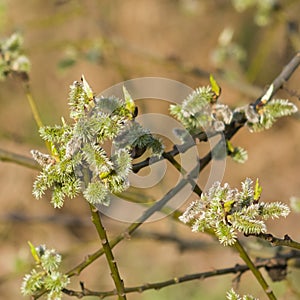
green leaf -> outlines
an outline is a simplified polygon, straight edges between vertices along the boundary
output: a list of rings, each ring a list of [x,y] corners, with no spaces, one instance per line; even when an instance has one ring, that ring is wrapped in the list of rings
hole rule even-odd
[[[123,92],[125,100],[125,106],[132,115],[134,115],[134,114],[136,107],[134,102],[131,96],[125,86],[123,86]]]
[[[230,141],[228,140],[226,140],[227,146],[227,148],[230,153],[234,152],[234,147]]]
[[[88,83],[85,79],[84,75],[82,75],[81,80],[83,85],[83,89],[89,99],[93,99],[93,92]]]
[[[220,96],[221,90],[220,86],[218,84],[212,74],[210,76],[210,82],[212,90],[218,98]]]
[[[260,197],[262,192],[262,188],[259,183],[259,181],[257,178],[256,181],[254,190],[254,194],[253,199],[256,201],[258,201]]]
[[[40,262],[40,257],[38,253],[36,248],[34,246],[29,240],[28,243],[28,244],[30,248],[31,253],[33,257],[37,264],[41,263]]]

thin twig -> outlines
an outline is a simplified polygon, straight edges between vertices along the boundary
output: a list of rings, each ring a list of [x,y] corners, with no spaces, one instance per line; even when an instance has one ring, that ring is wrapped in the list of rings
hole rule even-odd
[[[105,254],[111,273],[111,275],[116,287],[118,298],[120,300],[126,300],[126,296],[124,290],[124,284],[123,280],[122,280],[118,269],[117,264],[114,258],[111,247],[108,240],[105,228],[103,227],[100,215],[98,209],[93,206],[90,203],[90,208],[92,215],[92,222],[93,222],[95,226],[103,247],[103,250]]]
[[[33,97],[29,81],[27,80],[24,82],[23,80],[23,85],[26,96],[27,99],[29,104],[35,121],[38,127],[39,128],[43,127],[43,123],[41,119],[40,115],[38,111],[36,103]],[[52,154],[51,147],[51,143],[47,141],[45,141],[45,144],[50,154],[51,152]]]
[[[239,253],[241,258],[242,258],[253,274],[263,289],[265,293],[270,300],[276,300],[276,298],[272,290],[264,278],[259,270],[252,261],[247,253],[239,241],[238,239],[233,246]]]
[[[170,286],[194,280],[203,280],[210,277],[225,275],[230,274],[242,274],[249,270],[249,266],[245,264],[246,265],[237,265],[233,267],[228,268],[218,269],[212,271],[197,273],[190,274],[155,283],[148,283],[138,286],[124,288],[126,294],[136,292],[140,293],[144,291],[153,289],[156,290]],[[259,269],[264,268],[269,272],[273,269],[287,269],[287,262],[292,259],[300,257],[299,252],[292,251],[284,255],[278,256],[271,258],[266,259],[262,259],[255,263],[255,268]],[[92,291],[84,287],[83,283],[81,283],[81,291],[76,291],[64,289],[63,292],[70,296],[74,296],[78,298],[81,298],[85,296],[96,296],[102,299],[111,296],[115,296],[115,291],[108,291],[104,292]]]
[[[268,242],[273,246],[284,246],[300,250],[300,243],[293,240],[286,234],[283,239],[276,237],[271,234],[267,233],[262,233],[258,234],[249,234],[249,236],[251,235],[262,239]]]
[[[169,157],[173,157],[179,154],[180,153],[184,153],[190,149],[192,147],[196,145],[194,142],[190,142],[190,141],[180,145],[174,145],[172,150],[165,152],[163,152],[162,156],[158,157],[151,158],[147,158],[144,160],[138,163],[133,164],[132,169],[132,170],[134,173],[138,173],[143,168],[158,162],[164,159],[169,156]],[[200,140],[207,140],[207,137],[205,136],[200,138],[202,139]]]
[[[292,75],[299,66],[300,64],[300,52],[297,52],[288,64],[284,67],[282,71],[274,80],[271,84],[273,86],[273,90],[270,96],[271,99],[279,89],[283,87],[286,82]],[[243,127],[247,120],[245,119],[237,119],[233,118],[233,121],[226,127],[225,134],[226,139],[229,140],[237,133],[239,129]],[[163,154],[168,155],[175,156],[180,153],[183,153],[195,145],[194,143],[188,143],[179,146],[177,145],[170,151]],[[138,163],[134,164],[132,170],[136,173],[141,170],[141,169],[159,161],[165,157],[161,157],[153,160],[148,158]],[[205,167],[210,161],[212,157],[210,151],[207,155],[200,160],[200,162],[204,163],[203,167]],[[253,103],[254,107],[255,106],[260,103],[262,97],[264,94],[263,92],[260,97],[255,101]],[[203,140],[202,138],[199,140]]]
[[[173,156],[168,153],[163,153],[162,156],[170,162],[182,175],[186,175],[186,177],[189,181],[190,185],[193,187],[193,191],[199,196],[201,196],[202,192],[201,188],[199,186],[195,180],[189,176],[188,172],[181,166],[181,164],[176,161]]]
[[[25,84],[24,82],[24,87],[25,93],[31,109],[34,119],[36,123],[39,128],[43,127],[43,123],[42,122],[39,114],[38,111],[36,104],[33,98],[30,86],[28,82],[26,82]]]
[[[298,67],[299,67],[300,63],[300,51],[295,54],[295,55],[290,61],[283,69],[279,75],[275,78],[271,85],[273,85],[273,91],[270,98],[271,99],[279,89],[281,89],[284,85],[289,79]],[[259,104],[261,99],[261,98],[262,97],[258,98],[254,104],[255,105]]]
[[[32,158],[17,154],[1,149],[0,150],[0,161],[6,162],[10,162],[26,167],[37,170],[41,170],[41,168],[36,161]]]

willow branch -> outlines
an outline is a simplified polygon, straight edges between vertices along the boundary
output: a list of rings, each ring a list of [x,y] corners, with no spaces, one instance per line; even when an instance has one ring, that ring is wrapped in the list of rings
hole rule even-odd
[[[127,230],[118,236],[109,243],[111,249],[113,249],[118,243],[131,234],[142,224],[150,217],[156,212],[161,210],[172,198],[191,181],[185,176],[181,181],[164,196],[161,200],[157,202],[147,210],[145,212],[136,222],[131,224],[127,229]],[[295,59],[291,61],[274,81],[273,83],[274,87],[273,92],[274,94],[291,75],[296,69],[300,63],[299,54],[297,54]],[[71,277],[79,273],[104,253],[104,249],[100,249],[90,256],[80,264],[68,272],[67,275]],[[229,139],[234,136],[241,127],[245,124],[246,120],[235,120],[226,128],[225,135],[227,139]],[[200,160],[200,171],[197,165],[188,176],[195,177],[206,167],[212,158],[212,153],[211,151]],[[250,259],[249,267],[256,277],[256,278],[260,278],[259,281],[262,286],[270,299],[276,299],[272,292],[273,291],[269,291],[268,286],[265,282],[263,278],[261,279],[259,274]],[[243,250],[239,249],[240,254],[243,253]]]
[[[282,72],[277,76],[271,84],[273,86],[273,90],[270,98],[272,98],[280,88],[282,88],[299,66],[300,64],[300,52],[297,52],[287,65],[283,68]],[[245,118],[241,119],[233,118],[233,121],[226,127],[225,134],[226,139],[230,140],[238,131],[239,129],[243,127],[247,120]],[[180,153],[183,153],[195,145],[194,143],[187,143],[182,145],[175,145],[171,151],[164,153],[164,155],[170,155],[174,157]],[[132,170],[136,173],[143,168],[148,166],[161,160],[165,158],[163,157],[152,160],[148,158],[138,163],[134,164]],[[210,151],[202,160],[205,166],[209,163],[212,157]],[[260,97],[252,103],[254,106],[260,103],[262,97],[264,94],[263,92]],[[203,136],[198,137],[200,141],[204,141],[205,137]]]
[[[300,250],[300,243],[293,240],[286,234],[283,239],[276,237],[271,234],[267,233],[262,233],[258,234],[248,234],[262,239],[268,242],[273,246],[284,246]]]
[[[38,111],[37,107],[32,95],[29,83],[27,82],[25,83],[24,84],[24,88],[26,96],[32,112],[34,119],[36,123],[39,128],[43,127],[43,123],[42,122],[39,114]]]
[[[265,293],[270,300],[276,300],[276,298],[272,290],[264,278],[259,270],[252,261],[243,247],[239,241],[238,239],[233,246],[233,248],[234,248],[239,252],[240,256],[244,261],[251,271],[263,289]]]
[[[283,69],[280,74],[276,77],[272,83],[273,87],[273,91],[270,98],[280,89],[284,86],[284,85],[289,79],[298,67],[299,67],[300,63],[300,51],[295,54],[295,55],[290,61]],[[261,98],[258,98],[255,103],[255,105],[256,105],[260,102]]]
[[[126,296],[124,292],[124,284],[123,280],[122,280],[118,269],[117,264],[114,258],[111,247],[108,240],[105,228],[103,227],[102,223],[98,209],[91,205],[90,204],[90,208],[92,215],[92,222],[93,222],[95,226],[103,247],[103,250],[105,254],[111,273],[111,275],[116,287],[118,298],[120,300],[126,300]]]
[[[112,250],[120,241],[129,236],[135,231],[149,218],[156,212],[160,211],[167,203],[189,183],[189,179],[185,177],[180,180],[181,181],[158,201],[143,213],[144,214],[139,218],[126,229],[123,233],[119,235],[110,242],[110,246]],[[99,249],[99,250],[90,255],[81,263],[66,273],[69,277],[77,275],[94,261],[98,258],[104,254],[103,249]],[[198,172],[199,167],[196,167],[188,174],[193,178]]]
[[[132,169],[132,170],[134,173],[138,173],[141,169],[150,165],[158,162],[164,159],[166,158],[164,157],[173,157],[179,154],[180,153],[184,153],[190,149],[191,147],[195,146],[195,143],[193,142],[188,142],[181,145],[174,145],[173,149],[167,152],[163,152],[163,153],[161,157],[155,157],[150,159],[150,157],[138,163],[133,164]],[[206,135],[205,137],[201,138],[201,140],[207,140],[207,139]]]
[[[152,283],[147,283],[142,285],[131,287],[125,288],[125,294],[136,292],[140,293],[144,291],[153,289],[156,290],[170,286],[194,280],[203,280],[207,278],[224,275],[231,274],[242,274],[249,270],[249,266],[245,264],[246,265],[237,265],[233,267],[228,268],[218,269],[211,271],[190,274],[182,276],[169,279],[164,281]],[[281,269],[283,270],[287,268],[287,262],[292,259],[299,258],[300,256],[299,252],[293,252],[293,251],[284,255],[266,259],[262,259],[255,263],[255,268],[259,269],[264,268],[269,272],[272,270],[277,269],[275,270]],[[76,291],[64,289],[63,291],[65,294],[79,298],[86,296],[96,296],[102,299],[111,296],[115,295],[115,291],[103,291],[105,292],[92,291],[84,287],[84,283],[81,283],[81,291]]]
[[[168,153],[163,153],[163,155],[162,156],[170,162],[181,174],[186,176],[186,177],[189,181],[190,185],[193,187],[193,191],[199,196],[201,196],[202,192],[201,188],[199,186],[195,180],[190,176],[189,175],[187,171],[182,167],[180,163],[178,163],[172,155]]]

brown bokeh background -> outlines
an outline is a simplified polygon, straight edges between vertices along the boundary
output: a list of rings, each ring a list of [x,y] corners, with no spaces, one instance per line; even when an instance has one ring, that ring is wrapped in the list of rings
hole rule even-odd
[[[254,22],[255,8],[239,13],[231,6],[231,1],[209,0],[128,0],[124,1],[94,0],[87,1],[65,0],[38,1],[2,0],[0,4],[2,38],[17,30],[23,33],[26,53],[32,62],[30,82],[34,98],[44,123],[52,125],[60,121],[61,116],[68,118],[67,98],[70,84],[84,74],[96,94],[123,80],[146,76],[164,77],[182,82],[194,88],[208,84],[208,73],[215,73],[222,88],[221,101],[234,107],[251,102],[267,87],[296,52],[300,37],[297,28],[300,11],[300,1],[281,1],[281,6],[273,12],[271,21],[267,26],[259,27]],[[43,244],[56,249],[64,255],[63,269],[67,270],[81,261],[87,255],[100,247],[96,232],[90,222],[88,206],[81,198],[66,201],[62,210],[54,210],[49,203],[49,193],[40,201],[35,200],[31,193],[33,181],[38,172],[10,163],[0,162],[0,294],[2,299],[21,299],[20,286],[22,277],[30,268],[31,259],[27,243],[28,239],[35,245]],[[125,284],[129,286],[158,281],[185,274],[232,266],[241,262],[238,255],[218,244],[204,235],[191,234],[189,229],[165,218],[157,222],[146,224],[138,234],[118,245],[114,251]],[[234,144],[248,149],[249,159],[243,166],[228,159],[223,181],[237,187],[245,177],[259,178],[263,187],[263,199],[267,201],[280,201],[288,203],[291,196],[300,196],[299,173],[300,162],[299,121],[298,116],[282,119],[270,130],[257,134],[250,133],[245,129],[241,130],[233,140]],[[0,84],[0,148],[28,156],[31,149],[44,149],[22,87],[17,80],[10,78]],[[128,295],[128,299],[224,299],[224,291],[229,290],[234,277],[232,275],[187,283],[160,290]],[[83,281],[88,289],[107,290],[113,288],[105,260],[101,258],[77,278],[73,278],[71,287],[79,290],[79,280]],[[240,63],[231,58],[217,65],[211,57],[219,46],[219,36],[226,26],[234,30],[233,42],[244,48],[248,58]],[[197,250],[180,252],[174,243],[145,239],[142,232],[156,232],[210,243]],[[298,221],[299,215],[292,213],[288,218],[269,222],[269,231],[280,237],[287,233],[296,240],[300,240]],[[257,283],[253,282],[251,274],[242,276],[240,290],[265,299]],[[292,291],[296,285],[293,276],[289,275],[289,285],[278,283],[272,285],[283,299],[298,299]],[[111,238],[117,235],[128,225],[105,217],[105,224]],[[288,89],[299,91],[300,71],[298,69],[288,83]],[[296,103],[298,99],[281,90],[277,96],[288,97]],[[143,112],[161,109],[158,103],[155,108],[148,104],[143,107]],[[151,197],[158,199],[160,194],[151,193]],[[264,251],[258,249],[262,256],[269,255]]]

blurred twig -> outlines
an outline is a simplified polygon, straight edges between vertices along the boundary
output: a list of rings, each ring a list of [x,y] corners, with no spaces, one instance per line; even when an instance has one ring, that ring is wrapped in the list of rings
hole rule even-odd
[[[175,244],[175,246],[177,246],[179,251],[182,252],[189,250],[200,250],[204,251],[208,249],[211,249],[213,244],[212,243],[208,243],[204,241],[198,240],[185,239],[181,238],[176,235],[167,233],[168,234],[165,234],[158,232],[142,231],[138,231],[140,232],[135,233],[134,237],[136,238],[145,239],[151,239],[155,240],[159,242],[169,242]]]
[[[28,82],[26,82],[25,84],[24,82],[24,87],[25,93],[31,109],[34,119],[36,123],[39,128],[43,127],[43,123],[42,122],[39,114],[38,111],[36,104],[33,98],[30,86]]]
[[[21,155],[13,153],[12,152],[1,149],[0,150],[0,161],[6,162],[10,162],[26,167],[37,170],[41,170],[41,168],[36,161],[31,158]]]
[[[0,222],[7,223],[11,222],[12,223],[51,223],[63,226],[68,226],[73,227],[71,226],[82,227],[88,227],[92,226],[92,225],[89,218],[84,219],[81,217],[77,217],[73,215],[65,215],[67,214],[60,215],[54,214],[56,215],[49,216],[45,215],[41,216],[28,216],[22,212],[18,213],[15,212],[4,215],[0,215]]]

